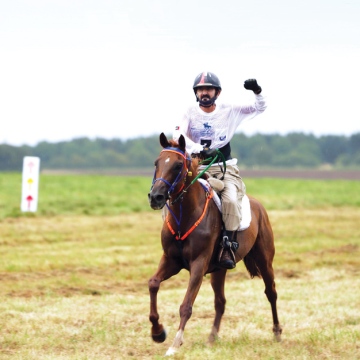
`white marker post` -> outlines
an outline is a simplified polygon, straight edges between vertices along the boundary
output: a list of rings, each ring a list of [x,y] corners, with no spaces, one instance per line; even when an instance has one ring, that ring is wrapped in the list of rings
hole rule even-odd
[[[39,174],[40,170],[40,157],[34,157],[26,156],[23,160],[22,186],[21,211],[26,212],[36,212],[37,208],[38,200]]]

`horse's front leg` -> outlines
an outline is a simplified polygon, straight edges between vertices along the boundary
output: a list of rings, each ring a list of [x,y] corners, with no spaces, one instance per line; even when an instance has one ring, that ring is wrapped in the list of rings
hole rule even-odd
[[[166,356],[173,355],[180,347],[183,343],[183,337],[185,326],[187,322],[190,318],[192,314],[192,308],[202,283],[203,277],[205,272],[204,269],[204,260],[197,260],[190,265],[190,278],[187,291],[184,298],[183,302],[180,307],[180,322],[178,330],[172,345],[166,352]]]
[[[160,283],[165,280],[178,273],[181,269],[175,261],[171,261],[165,254],[163,254],[156,272],[150,279],[148,282],[149,291],[150,295],[150,312],[149,319],[152,324],[151,334],[152,338],[155,342],[161,343],[165,341],[166,337],[166,332],[162,324],[159,323],[159,315],[157,309],[157,294],[160,287]]]

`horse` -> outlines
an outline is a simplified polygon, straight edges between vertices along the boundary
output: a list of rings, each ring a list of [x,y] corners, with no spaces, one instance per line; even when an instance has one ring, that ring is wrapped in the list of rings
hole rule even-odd
[[[192,308],[202,283],[203,278],[206,274],[210,274],[210,280],[215,299],[215,315],[208,341],[212,344],[217,340],[222,317],[224,313],[226,300],[224,289],[227,269],[219,267],[217,255],[219,250],[222,231],[222,218],[220,210],[212,198],[214,194],[212,189],[205,191],[201,182],[197,180],[199,159],[191,158],[187,152],[185,138],[181,135],[177,141],[167,139],[163,132],[159,138],[162,149],[155,162],[154,176],[148,198],[150,207],[156,211],[167,207],[167,216],[161,231],[161,240],[163,251],[157,270],[148,282],[150,297],[150,312],[149,319],[152,324],[151,335],[154,342],[161,343],[165,341],[167,336],[165,328],[159,321],[159,314],[157,308],[157,296],[161,283],[178,273],[183,269],[187,269],[190,275],[187,290],[180,308],[180,323],[174,340],[165,355],[169,356],[175,354],[183,343],[185,326],[192,314]],[[265,286],[265,293],[271,306],[273,325],[274,340],[281,341],[282,329],[278,319],[277,308],[277,295],[272,264],[275,252],[273,231],[266,211],[262,204],[253,197],[249,196],[251,211],[251,222],[248,228],[238,233],[239,248],[236,252],[236,262],[243,260],[252,279],[256,276],[263,279]]]

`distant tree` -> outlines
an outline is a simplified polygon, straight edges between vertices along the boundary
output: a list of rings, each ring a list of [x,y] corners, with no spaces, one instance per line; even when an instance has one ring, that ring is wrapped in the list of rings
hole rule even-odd
[[[4,144],[0,144],[0,171],[20,171],[22,167],[23,156],[39,156],[41,160],[41,168],[64,169],[91,169],[152,167],[154,161],[161,150],[158,134],[156,136],[137,138],[124,141],[117,139],[106,140],[101,138],[91,139],[83,137],[57,143],[41,142],[34,147],[26,146],[17,147]],[[360,166],[360,132],[349,137],[335,135],[316,137],[310,134],[296,133],[291,133],[283,136],[276,134],[268,135],[256,134],[252,136],[247,136],[243,134],[235,134],[231,142],[232,156],[237,158],[240,167],[315,167],[325,163],[340,167]]]
[[[349,147],[350,153],[351,155],[356,154],[360,152],[360,133],[357,133],[350,136],[349,143]]]
[[[257,146],[256,145],[252,151],[251,156],[250,158],[254,166],[264,166],[266,167],[271,166],[273,160],[274,154],[274,153],[270,145],[264,143]]]
[[[251,145],[249,139],[246,135],[242,134],[235,134],[231,142],[232,156],[238,158],[240,162],[240,163],[245,165],[247,164],[246,162],[249,157],[251,153]]]
[[[24,148],[18,147],[13,146],[4,144],[5,145],[0,145],[0,171],[21,171],[23,162],[23,157],[27,155],[28,155],[25,150]]]
[[[127,153],[129,154],[129,158],[133,167],[152,167],[155,159],[158,155],[161,149],[158,138],[150,137],[152,138],[142,138],[134,140],[128,142]]]
[[[292,149],[292,145],[291,140],[287,137],[282,136],[278,135],[274,135],[271,140],[271,149],[272,147],[274,153],[279,154],[285,154],[291,151]]]
[[[304,142],[309,140],[309,135],[303,134],[305,133],[294,132],[293,133],[289,133],[286,137],[287,137],[291,144],[293,149]],[[312,136],[310,137],[316,139],[314,138],[316,137]]]
[[[345,136],[339,136],[331,135],[329,136],[321,136],[318,141],[320,147],[322,162],[325,163],[334,164],[339,156],[347,152],[349,147],[349,143]]]

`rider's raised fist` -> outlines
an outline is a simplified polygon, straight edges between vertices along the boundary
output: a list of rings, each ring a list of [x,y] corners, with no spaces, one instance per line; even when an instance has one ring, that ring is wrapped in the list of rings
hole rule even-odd
[[[261,87],[257,84],[257,80],[255,79],[249,79],[245,81],[244,84],[245,89],[250,90],[251,90],[256,94],[260,94],[262,90]]]

